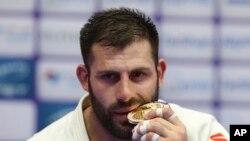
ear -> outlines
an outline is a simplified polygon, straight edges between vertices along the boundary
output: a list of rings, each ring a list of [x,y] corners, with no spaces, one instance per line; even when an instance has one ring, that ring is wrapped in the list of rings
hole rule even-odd
[[[89,89],[88,83],[89,79],[88,76],[88,72],[86,66],[82,64],[81,64],[79,65],[78,65],[76,70],[76,74],[78,78],[78,79],[85,91],[88,91]]]
[[[159,81],[159,86],[160,88],[163,84],[163,83],[165,76],[165,72],[167,68],[167,63],[162,59],[160,59],[158,63],[157,69],[158,73]]]

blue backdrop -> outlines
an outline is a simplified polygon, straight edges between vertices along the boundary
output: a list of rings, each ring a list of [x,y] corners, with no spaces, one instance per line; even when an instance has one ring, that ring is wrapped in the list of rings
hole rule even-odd
[[[76,64],[82,64],[79,45],[79,31],[91,14],[95,11],[107,8],[123,6],[137,8],[149,15],[155,22],[160,35],[160,56],[166,59],[168,63],[165,84],[159,93],[162,99],[201,111],[213,114],[229,131],[229,124],[250,124],[250,24],[250,0],[139,0],[21,0],[0,0],[0,141],[19,141],[24,140],[74,108],[80,98],[85,92],[81,87],[75,75]]]

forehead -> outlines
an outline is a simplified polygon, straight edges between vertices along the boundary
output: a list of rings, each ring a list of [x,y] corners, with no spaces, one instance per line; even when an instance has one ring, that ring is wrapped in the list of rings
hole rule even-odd
[[[148,65],[148,67],[150,67],[155,64],[154,63],[151,51],[150,43],[146,40],[138,40],[129,44],[124,47],[117,48],[113,47],[105,47],[98,43],[93,45],[92,52],[92,57],[91,66],[100,68],[101,67],[105,68],[106,67],[117,67],[121,66],[126,67],[138,67],[138,65],[143,66]]]

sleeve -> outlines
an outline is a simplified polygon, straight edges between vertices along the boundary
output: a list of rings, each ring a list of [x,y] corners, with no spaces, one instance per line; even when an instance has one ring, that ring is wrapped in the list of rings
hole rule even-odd
[[[214,118],[213,119],[211,122],[210,131],[210,136],[209,138],[211,138],[208,140],[213,141],[229,141],[229,134],[227,130]]]

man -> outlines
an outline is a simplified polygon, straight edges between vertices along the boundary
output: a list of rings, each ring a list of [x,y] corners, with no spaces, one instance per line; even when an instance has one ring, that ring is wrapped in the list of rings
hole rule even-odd
[[[29,141],[128,141],[132,140],[155,141],[206,141],[213,140],[228,141],[228,133],[216,120],[213,116],[195,111],[183,108],[175,104],[170,104],[170,108],[166,108],[154,110],[145,115],[144,120],[136,125],[129,123],[127,116],[129,112],[144,104],[157,101],[159,93],[159,87],[163,85],[164,75],[166,68],[166,63],[163,59],[158,59],[158,50],[159,42],[157,30],[151,19],[137,10],[122,8],[117,9],[111,9],[98,12],[92,16],[81,30],[80,35],[80,42],[83,59],[85,65],[78,65],[76,72],[77,76],[82,86],[89,94],[81,99],[76,109],[62,118],[48,126],[40,132],[34,135]]]

